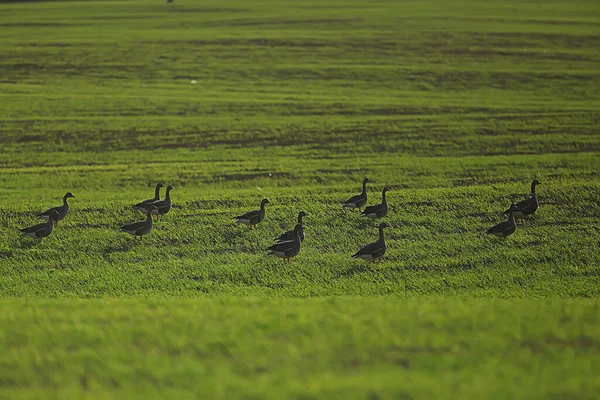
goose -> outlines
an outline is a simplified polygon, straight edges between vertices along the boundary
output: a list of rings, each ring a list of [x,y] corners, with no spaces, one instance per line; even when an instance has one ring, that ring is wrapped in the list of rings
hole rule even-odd
[[[386,198],[386,192],[392,190],[388,186],[384,186],[382,193],[382,203],[375,205],[366,207],[361,215],[367,217],[372,218],[372,219],[385,217],[388,213],[389,209]]]
[[[154,198],[145,200],[133,206],[134,211],[139,211],[145,213],[146,206],[149,204],[160,200],[160,189],[165,185],[161,182],[159,182],[156,186],[155,190],[155,194]]]
[[[282,242],[291,241],[294,239],[295,235],[295,230],[290,230],[282,234],[277,238],[274,240],[277,242]],[[298,221],[297,223],[303,226],[303,217],[309,215],[303,211],[300,211],[298,215]],[[301,243],[303,241],[305,236],[304,231],[302,228],[300,235],[300,239]]]
[[[511,206],[509,209],[509,216],[508,220],[503,222],[499,223],[488,230],[487,233],[495,235],[499,237],[506,237],[510,235],[515,232],[516,228],[515,217],[514,219],[515,213],[518,210],[515,204],[511,204]]]
[[[301,241],[300,236],[303,235],[303,228],[302,224],[298,223],[294,229],[294,236],[293,240],[289,241],[281,242],[274,244],[266,249],[271,251],[266,255],[274,255],[290,262],[290,258],[294,257],[299,253],[301,246]]]
[[[146,208],[147,219],[143,221],[139,221],[132,223],[124,225],[120,228],[120,231],[128,233],[134,236],[139,236],[141,241],[142,236],[148,234],[152,230],[153,226],[152,214],[156,207],[151,204]]]
[[[233,218],[238,220],[235,222],[248,225],[251,229],[264,220],[265,216],[265,204],[271,204],[269,200],[265,198],[261,202],[259,210],[254,210],[239,216]]]
[[[70,208],[67,199],[70,198],[76,198],[71,192],[67,192],[63,197],[63,205],[61,206],[51,208],[44,212],[37,215],[40,219],[49,220],[49,216],[52,211],[56,211],[58,215],[55,220],[56,223],[61,220],[65,218]]]
[[[53,209],[51,209],[48,214],[48,218],[47,222],[42,223],[29,227],[21,229],[22,234],[40,240],[45,237],[51,234],[57,220],[59,216],[59,212]]]
[[[170,197],[170,192],[175,188],[170,184],[166,189],[166,194],[164,200],[160,200],[150,203],[140,208],[146,213],[149,206],[150,205],[154,206],[153,214],[162,215],[167,214],[170,210],[172,205],[172,201]]]
[[[513,211],[513,215],[518,218],[528,215],[534,214],[539,206],[539,202],[536,194],[535,189],[537,185],[542,184],[536,179],[531,182],[531,197],[528,198],[519,202],[515,205],[516,209]],[[511,210],[511,207],[504,212],[504,214],[509,214]]]
[[[342,203],[344,208],[357,208],[360,210],[367,203],[368,197],[366,187],[367,182],[373,182],[366,177],[363,181],[362,186],[363,188],[361,194],[353,196],[344,202]]]
[[[379,225],[379,239],[374,242],[369,244],[362,248],[351,257],[355,258],[359,258],[375,262],[381,258],[385,254],[387,247],[384,237],[384,228],[390,227],[387,223],[383,222]]]

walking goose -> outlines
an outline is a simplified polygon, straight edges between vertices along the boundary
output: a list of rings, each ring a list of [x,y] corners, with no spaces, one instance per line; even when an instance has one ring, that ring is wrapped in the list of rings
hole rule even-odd
[[[295,229],[294,230],[290,230],[282,234],[277,238],[274,240],[279,243],[293,240],[296,234]],[[303,226],[303,217],[309,215],[303,211],[300,211],[298,215],[298,221],[297,223]],[[300,235],[300,239],[301,243],[303,241],[305,237],[304,231],[302,228]]]
[[[382,222],[379,226],[379,239],[376,241],[365,246],[352,256],[354,258],[359,258],[375,262],[381,258],[385,254],[387,247],[384,237],[384,228],[389,227],[388,223]]]
[[[56,211],[58,215],[55,221],[56,223],[61,220],[65,218],[70,208],[67,199],[70,198],[76,198],[71,192],[67,192],[63,197],[63,205],[51,208],[44,212],[37,215],[40,219],[49,220],[49,216],[52,211]]]
[[[516,210],[512,212],[514,216],[518,218],[523,216],[530,215],[535,213],[539,206],[539,202],[536,194],[535,189],[537,185],[542,184],[536,179],[531,182],[531,197],[521,201],[516,204]],[[511,210],[510,208],[503,213],[505,214],[509,214]]]
[[[360,209],[367,203],[368,197],[366,187],[367,182],[373,182],[367,178],[365,178],[362,183],[363,187],[361,194],[353,196],[344,202],[342,203],[344,208],[358,208],[360,212]]]
[[[302,241],[300,237],[303,233],[303,228],[302,224],[298,223],[294,229],[294,237],[292,241],[279,242],[267,248],[271,251],[266,255],[274,255],[290,262],[290,259],[298,254],[300,250]]]
[[[392,190],[388,186],[384,186],[382,193],[382,203],[375,205],[366,207],[361,215],[374,219],[379,218],[385,217],[388,213],[389,209],[386,198],[386,192]]]
[[[271,204],[269,200],[265,198],[261,202],[259,210],[254,210],[239,216],[233,218],[238,220],[235,222],[248,225],[251,229],[264,220],[265,216],[265,204]]]
[[[139,236],[141,241],[142,236],[148,234],[152,230],[153,226],[152,213],[156,208],[153,204],[149,204],[146,209],[147,219],[143,221],[139,221],[132,223],[124,225],[120,228],[120,231],[128,233],[134,236]]]
[[[511,204],[511,206],[508,211],[509,211],[509,216],[508,220],[503,222],[499,223],[488,230],[487,233],[495,235],[499,237],[506,237],[510,235],[515,232],[516,228],[516,224],[514,216],[516,211],[518,210],[515,204]]]
[[[40,240],[45,237],[51,234],[53,230],[56,221],[59,216],[59,212],[53,209],[50,209],[48,215],[48,221],[29,227],[21,229],[22,234]]]
[[[154,198],[145,200],[133,206],[133,210],[143,212],[145,213],[146,207],[148,204],[153,203],[160,200],[160,189],[165,185],[161,182],[159,182],[156,186],[155,190],[155,194]]]

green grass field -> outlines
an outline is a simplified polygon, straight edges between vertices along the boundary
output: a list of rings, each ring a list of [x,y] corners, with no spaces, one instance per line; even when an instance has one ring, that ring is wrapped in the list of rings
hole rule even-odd
[[[0,2],[0,357],[0,398],[319,398],[410,399],[455,398],[593,399],[600,389],[600,97],[600,9],[595,1],[289,1],[128,1]],[[389,185],[388,251],[380,263],[369,263],[349,257],[362,246],[376,239],[378,223],[341,208],[340,202],[357,193],[365,175],[376,182],[369,185],[369,204],[379,203],[383,185]],[[130,206],[152,196],[157,181],[173,185],[173,210],[156,221],[154,230],[140,242],[117,229],[143,217]],[[532,179],[539,179],[540,210],[506,239],[485,235],[511,203],[527,197]],[[306,210],[306,237],[299,255],[288,264],[264,254],[274,237],[294,226],[298,211]],[[35,214],[58,204],[66,191],[74,192],[70,214],[41,242],[20,236],[19,228],[37,223]],[[263,197],[270,200],[265,221],[254,230],[234,224],[233,216],[256,208]]]

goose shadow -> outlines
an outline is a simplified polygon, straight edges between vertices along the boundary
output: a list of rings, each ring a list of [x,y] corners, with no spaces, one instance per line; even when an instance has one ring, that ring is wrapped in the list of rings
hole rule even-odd
[[[131,250],[135,248],[140,244],[140,240],[133,238],[135,239],[130,242],[128,241],[124,241],[120,243],[111,243],[104,247],[104,253],[107,254],[122,252],[126,252]]]
[[[19,248],[24,249],[31,249],[41,244],[42,240],[32,239],[24,237],[21,237],[19,241]]]
[[[339,277],[352,277],[356,275],[373,271],[372,266],[368,264],[364,263],[357,263],[348,268],[344,270],[339,272],[337,275]]]

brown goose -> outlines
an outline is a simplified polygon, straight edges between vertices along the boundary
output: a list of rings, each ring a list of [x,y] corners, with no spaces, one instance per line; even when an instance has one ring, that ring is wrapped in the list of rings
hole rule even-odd
[[[63,205],[61,206],[54,207],[42,213],[38,214],[38,217],[45,220],[49,220],[49,216],[52,211],[56,211],[58,215],[55,220],[56,223],[61,220],[65,218],[68,213],[70,208],[67,199],[70,198],[76,198],[71,192],[67,192],[63,197]]]
[[[531,215],[535,213],[539,206],[539,202],[535,190],[537,185],[542,184],[536,179],[531,182],[531,197],[528,198],[517,203],[513,212],[514,217],[519,218],[527,215]],[[504,214],[509,214],[511,210],[511,207],[504,212]]]
[[[292,241],[294,238],[296,234],[295,229],[294,230],[290,230],[282,234],[277,238],[274,240],[277,242],[281,242]],[[309,215],[303,211],[299,211],[297,223],[303,226],[303,217]],[[304,231],[304,229],[302,229],[300,235],[300,239],[301,243],[303,241],[305,236]]]
[[[21,229],[22,234],[39,240],[51,234],[56,222],[59,215],[58,211],[51,209],[48,215],[48,221],[43,223],[38,224],[33,226]]]
[[[248,225],[251,228],[255,227],[259,223],[263,221],[265,217],[265,208],[266,204],[270,204],[270,201],[267,199],[263,199],[261,202],[260,209],[251,211],[242,215],[234,217],[237,221],[235,222]]]
[[[301,242],[300,236],[303,230],[302,224],[298,223],[294,229],[294,236],[293,240],[284,242],[279,242],[267,248],[271,251],[266,255],[274,255],[290,262],[290,259],[298,254],[300,250],[302,241]]]
[[[508,220],[503,222],[499,223],[488,230],[487,233],[495,235],[499,237],[506,237],[510,235],[515,232],[516,228],[516,224],[514,216],[516,211],[518,210],[515,204],[512,204],[508,211],[509,211],[509,216]]]
[[[134,236],[139,236],[141,241],[143,235],[147,234],[152,230],[153,226],[152,214],[156,207],[151,204],[146,208],[147,219],[143,221],[140,221],[124,225],[120,229],[120,231],[128,233]]]
[[[359,258],[375,262],[381,258],[385,254],[387,247],[384,236],[384,228],[389,227],[387,223],[384,222],[379,225],[379,239],[376,241],[365,246],[352,256],[354,258]]]
[[[139,211],[145,213],[146,213],[146,208],[148,204],[153,203],[160,200],[160,189],[165,185],[161,182],[159,182],[156,186],[155,190],[155,194],[154,198],[145,200],[133,206],[134,211]]]
[[[382,193],[382,203],[375,205],[366,207],[361,215],[368,217],[373,219],[380,218],[387,216],[389,209],[386,198],[386,192],[392,190],[388,186],[384,186]]]
[[[367,178],[364,178],[362,185],[362,192],[358,195],[353,196],[344,202],[342,203],[344,208],[358,208],[360,212],[360,210],[367,202],[368,198],[366,186],[367,182],[373,182]]]

